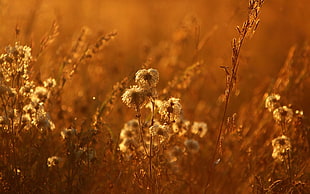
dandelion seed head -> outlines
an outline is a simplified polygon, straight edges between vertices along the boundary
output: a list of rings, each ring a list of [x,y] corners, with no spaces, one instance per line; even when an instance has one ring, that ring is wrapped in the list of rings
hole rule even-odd
[[[172,128],[174,133],[179,134],[177,135],[182,136],[188,131],[189,131],[191,124],[191,122],[187,120],[181,119],[183,120],[181,120],[177,122],[173,123]]]
[[[199,144],[196,140],[192,139],[189,139],[185,140],[184,144],[188,151],[188,152],[192,153],[196,153],[198,152],[200,148]]]
[[[287,107],[288,106],[283,106],[278,108],[273,111],[273,116],[274,120],[278,123],[290,123],[292,121],[294,114],[292,109]]]
[[[272,140],[273,151],[272,156],[275,160],[280,161],[284,161],[285,157],[287,157],[287,155],[291,150],[291,143],[289,138],[283,135]]]
[[[279,94],[278,94],[272,94],[268,96],[265,100],[265,108],[266,108],[270,111],[268,112],[272,112],[281,105],[279,104],[280,96]]]
[[[125,123],[124,128],[125,128],[136,131],[137,129],[138,131],[139,125],[138,120],[137,119],[133,119]]]
[[[156,86],[159,81],[159,74],[157,70],[152,68],[150,69],[142,69],[136,72],[135,76],[135,80],[137,84],[141,87],[145,88],[152,87],[156,87]]]
[[[180,99],[172,97],[167,100],[168,101],[163,101],[162,105],[159,108],[159,114],[161,115],[162,119],[168,123],[173,122],[177,122],[181,120],[182,108],[181,104],[180,103]]]
[[[174,146],[173,148],[169,150],[169,152],[170,162],[174,162],[178,160],[183,154],[183,153],[182,149],[178,146]]]
[[[45,130],[53,130],[55,129],[55,125],[51,120],[49,114],[46,112],[45,111],[43,106],[40,106],[39,109],[38,108],[35,115],[35,119],[32,120],[32,123],[42,131]]]
[[[191,132],[194,134],[196,134],[200,136],[202,138],[207,133],[208,129],[207,123],[203,122],[197,122],[195,121],[192,126],[191,128]]]
[[[128,107],[133,108],[139,109],[147,103],[147,98],[146,94],[144,90],[138,86],[132,86],[131,88],[127,89],[126,90],[122,96],[122,100]]]
[[[45,87],[39,86],[35,88],[34,95],[32,98],[35,99],[35,98],[39,99],[39,102],[45,102],[45,101],[48,97],[49,92]],[[36,101],[38,100],[33,100]]]
[[[120,135],[120,139],[131,139],[135,138],[136,134],[137,133],[133,130],[129,128],[123,128],[121,131]]]
[[[126,152],[130,149],[136,147],[136,143],[135,140],[131,139],[124,139],[119,145],[120,151],[125,152]]]
[[[154,125],[149,128],[149,131],[152,136],[157,137],[159,138],[160,142],[161,143],[167,139],[169,137],[170,127],[167,125],[154,124]]]

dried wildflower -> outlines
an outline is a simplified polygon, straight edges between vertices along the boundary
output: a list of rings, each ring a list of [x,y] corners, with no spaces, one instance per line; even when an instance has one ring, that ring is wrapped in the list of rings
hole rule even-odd
[[[49,157],[47,160],[47,166],[49,167],[53,167],[58,165],[61,159],[60,158],[56,156],[51,156],[53,157]]]
[[[42,131],[47,129],[50,130],[54,130],[55,128],[55,126],[53,122],[52,122],[48,113],[46,113],[43,106],[40,106],[36,113],[35,118],[32,122],[37,127]]]
[[[56,80],[53,78],[49,78],[43,82],[44,87],[47,88],[52,88],[56,86]]]
[[[132,128],[123,128],[121,131],[120,135],[120,139],[133,139],[136,135],[136,131],[131,129]]]
[[[66,129],[65,129],[61,131],[61,135],[64,140],[69,138],[73,136],[74,135],[76,135],[76,129],[72,128],[68,128]]]
[[[138,110],[147,103],[147,97],[145,92],[146,91],[141,88],[137,86],[132,86],[131,88],[127,89],[126,90],[122,96],[122,100],[127,106],[131,108],[136,108],[134,109]]]
[[[273,116],[274,120],[278,123],[290,123],[292,121],[293,117],[294,114],[292,109],[287,107],[288,106],[283,106],[278,108],[273,111]]]
[[[136,72],[135,76],[135,80],[137,84],[141,87],[146,88],[152,87],[156,87],[156,86],[159,81],[159,74],[157,70],[152,68],[150,69],[142,69]]]
[[[171,98],[166,101],[163,101],[162,105],[159,108],[159,113],[164,121],[168,122],[175,122],[180,120],[181,119],[182,107],[180,103],[180,99],[171,97]]]
[[[35,88],[34,94],[31,98],[33,102],[37,101],[33,99],[38,99],[40,103],[41,102],[46,102],[44,101],[48,98],[49,92],[45,87],[39,86]]]
[[[272,140],[273,151],[272,156],[275,159],[279,161],[284,161],[285,157],[287,157],[289,153],[291,150],[291,143],[289,138],[283,135]]]
[[[189,131],[191,123],[190,121],[182,119],[182,120],[179,121],[175,123],[173,123],[172,128],[174,133],[176,133],[180,136],[184,135],[187,131]]]
[[[208,129],[207,124],[204,122],[197,122],[195,121],[192,126],[191,131],[191,132],[200,136],[201,138],[207,133]]]
[[[270,111],[268,112],[272,112],[281,105],[279,104],[280,96],[279,94],[278,94],[272,94],[268,96],[265,100],[265,108],[266,108]]]
[[[14,46],[8,46],[6,49],[6,53],[0,55],[0,62],[1,66],[0,67],[0,71],[2,74],[3,80],[7,81],[5,82],[10,82],[12,78],[17,76],[17,75],[23,78],[24,80],[28,80],[29,77],[28,72],[28,67],[32,57],[31,56],[31,48],[27,46],[21,46],[17,41]]]
[[[138,130],[139,126],[138,120],[137,119],[133,119],[129,121],[126,123],[125,122],[124,128],[126,128],[132,130]]]
[[[131,139],[124,139],[119,145],[120,151],[125,152],[127,152],[128,149],[132,149],[136,147],[136,143],[135,140]]]
[[[149,130],[151,135],[159,138],[160,143],[161,143],[166,140],[169,136],[170,129],[168,125],[163,125],[155,124],[149,128]]]
[[[170,150],[169,151],[170,162],[174,162],[178,160],[183,154],[183,153],[182,149],[178,146],[175,146]]]
[[[188,139],[186,140],[185,140],[184,144],[186,147],[188,151],[188,152],[192,153],[196,153],[198,152],[200,148],[199,144],[196,140],[192,139]]]

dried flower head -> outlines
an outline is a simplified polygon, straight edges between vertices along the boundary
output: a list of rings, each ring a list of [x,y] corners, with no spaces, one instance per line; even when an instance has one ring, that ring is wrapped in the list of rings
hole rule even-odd
[[[168,125],[165,125],[155,124],[149,128],[150,134],[155,137],[158,138],[159,138],[160,143],[161,143],[166,140],[169,136],[170,129]]]
[[[133,119],[125,123],[124,128],[136,131],[137,130],[139,129],[139,124],[137,119]]]
[[[192,139],[189,139],[185,140],[184,144],[187,149],[188,152],[192,153],[196,153],[198,152],[200,148],[199,144],[196,140]]]
[[[176,133],[180,136],[184,135],[187,131],[189,131],[191,124],[191,122],[187,120],[182,119],[182,120],[179,121],[175,123],[173,123],[172,128],[174,133]]]
[[[182,108],[182,107],[180,103],[180,99],[171,97],[167,101],[163,101],[163,102],[159,108],[159,113],[164,121],[168,123],[172,122],[176,122],[180,120],[181,120]]]
[[[159,81],[159,74],[157,70],[152,68],[150,69],[142,69],[136,72],[135,76],[135,80],[137,84],[141,87],[146,88],[152,87],[156,87],[156,86]]]
[[[136,131],[131,129],[132,128],[123,128],[121,131],[120,135],[120,139],[134,139],[136,136]]]
[[[265,108],[266,108],[270,111],[268,112],[272,112],[281,105],[279,104],[280,96],[279,94],[278,94],[272,94],[268,96],[265,100]]]
[[[144,89],[141,88],[137,86],[132,86],[128,89],[126,89],[126,90],[122,96],[122,100],[127,106],[131,108],[136,108],[134,109],[138,110],[147,103],[147,99],[148,99]]]
[[[45,130],[53,130],[55,129],[55,125],[54,124],[51,120],[49,114],[46,112],[45,111],[43,106],[39,106],[39,107],[36,112],[35,117],[32,121],[32,123],[42,131]]]
[[[273,116],[274,120],[278,123],[290,123],[292,121],[294,114],[292,109],[287,107],[288,106],[283,106],[278,108],[273,111]]]
[[[207,132],[208,130],[207,123],[203,122],[197,122],[195,121],[192,126],[191,128],[191,132],[198,135],[202,138]]]
[[[291,150],[291,143],[289,138],[283,135],[272,140],[273,151],[272,156],[272,157],[278,161],[284,161],[285,157],[288,157],[288,155]]]
[[[136,141],[132,139],[124,139],[119,145],[120,151],[125,152],[129,151],[127,150],[132,150],[136,147],[137,147]]]
[[[169,150],[169,154],[170,162],[174,162],[178,160],[183,154],[183,153],[182,149],[178,146],[174,146],[173,148]]]
[[[52,156],[51,158],[50,156],[47,160],[47,166],[50,167],[50,168],[58,165],[61,159],[60,158],[56,156]]]
[[[6,49],[6,53],[0,55],[0,65],[1,63],[0,70],[2,79],[6,81],[6,82],[10,82],[12,78],[17,76],[18,73],[24,80],[29,80],[28,69],[29,64],[31,61],[31,48],[27,46],[23,46],[16,42],[14,46],[8,46]]]
[[[48,97],[49,93],[49,92],[46,88],[41,86],[37,86],[34,91],[33,95],[31,96],[31,100],[34,102],[38,101],[35,99],[38,99],[40,103],[41,102],[45,102]]]

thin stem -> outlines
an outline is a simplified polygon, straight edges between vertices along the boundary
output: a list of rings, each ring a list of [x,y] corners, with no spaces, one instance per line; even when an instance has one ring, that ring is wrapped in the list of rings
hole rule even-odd
[[[142,145],[144,149],[146,156],[149,156],[149,153],[148,155],[145,143],[143,136],[143,128],[141,118],[141,114],[140,109],[137,109],[137,113],[136,117],[138,118],[139,131],[140,135],[140,140],[142,143]]]
[[[291,184],[292,182],[292,176],[291,163],[291,159],[289,150],[286,150],[286,153],[288,157],[286,158],[288,158],[288,162],[287,167],[289,178]]]
[[[151,133],[150,138],[150,142],[149,157],[149,169],[150,183],[151,183],[150,186],[152,189],[151,189],[153,192],[153,186],[152,182],[153,183],[152,168],[152,156],[153,158],[152,151],[153,136]]]

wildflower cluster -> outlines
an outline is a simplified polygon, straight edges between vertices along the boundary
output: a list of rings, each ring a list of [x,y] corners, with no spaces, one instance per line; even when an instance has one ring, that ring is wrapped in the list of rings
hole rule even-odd
[[[294,119],[299,120],[303,117],[303,111],[297,110],[293,111],[293,109],[289,107],[284,105],[282,106],[280,102],[280,95],[278,94],[272,94],[265,99],[265,106],[268,110],[268,111],[273,113],[273,118],[278,125],[279,126],[281,126],[282,131],[282,135],[277,137],[272,140],[272,145],[273,149],[272,156],[273,157],[275,161],[284,163],[290,176],[291,170],[291,158],[292,146],[290,138],[286,135],[283,134],[292,134],[290,129],[291,129],[289,124],[294,120]]]
[[[137,111],[137,119],[134,119],[127,122],[121,130],[120,137],[119,149],[123,154],[127,160],[130,160],[138,158],[142,156],[147,156],[149,162],[148,166],[152,166],[152,159],[155,157],[160,157],[164,163],[174,171],[177,169],[181,162],[185,160],[187,155],[196,154],[200,151],[200,147],[199,143],[206,134],[208,130],[207,123],[195,121],[193,123],[184,119],[183,115],[182,106],[179,98],[171,97],[163,100],[159,99],[155,88],[159,79],[158,71],[154,69],[141,69],[135,75],[135,81],[137,85],[132,86],[123,93],[122,100],[127,106],[133,108]],[[140,110],[145,107],[146,107],[151,113],[147,120],[143,120]],[[159,172],[164,169],[153,167]],[[152,169],[149,169],[151,177]]]
[[[155,69],[144,69],[137,71],[135,77],[135,81],[138,85],[131,86],[130,88],[126,90],[122,96],[123,101],[127,106],[131,108],[135,108],[138,112],[139,111],[141,107],[145,105],[150,99],[151,98],[155,98],[157,97],[157,93],[155,89],[156,86],[159,80],[159,74],[157,70]]]
[[[280,95],[278,94],[270,94],[265,100],[265,106],[268,110],[268,111],[273,113],[273,117],[277,124],[284,125],[291,123],[293,119],[294,115],[294,113],[292,109],[287,106],[282,106],[280,102]]]
[[[0,94],[2,99],[1,104],[6,109],[2,109],[0,115],[3,121],[2,123],[5,131],[17,131],[28,130],[33,127],[42,131],[55,129],[55,126],[49,115],[45,110],[44,106],[52,90],[56,85],[55,79],[50,78],[44,82],[46,86],[36,86],[34,82],[29,79],[29,66],[31,62],[31,48],[27,46],[21,46],[18,42],[13,46],[8,46],[5,54],[0,55],[0,61],[1,65],[0,70],[0,77],[2,78],[0,81]]]
[[[17,41],[13,46],[9,46],[5,49],[5,53],[0,55],[0,102],[1,106],[0,113],[0,133],[1,137],[8,137],[4,139],[6,147],[2,147],[0,155],[3,155],[1,165],[6,166],[4,170],[7,174],[6,179],[13,179],[9,176],[29,177],[33,172],[24,170],[27,168],[24,165],[29,162],[41,168],[40,161],[48,161],[48,166],[55,166],[57,162],[57,158],[50,158],[42,153],[38,147],[43,147],[46,142],[50,138],[49,134],[55,129],[55,125],[46,109],[48,100],[56,84],[55,79],[49,78],[43,82],[43,85],[37,85],[31,78],[29,70],[32,62],[31,47],[21,45]],[[35,158],[34,160],[28,150],[36,150]],[[29,155],[27,158],[29,161],[22,163],[18,161],[25,161],[24,156]]]

